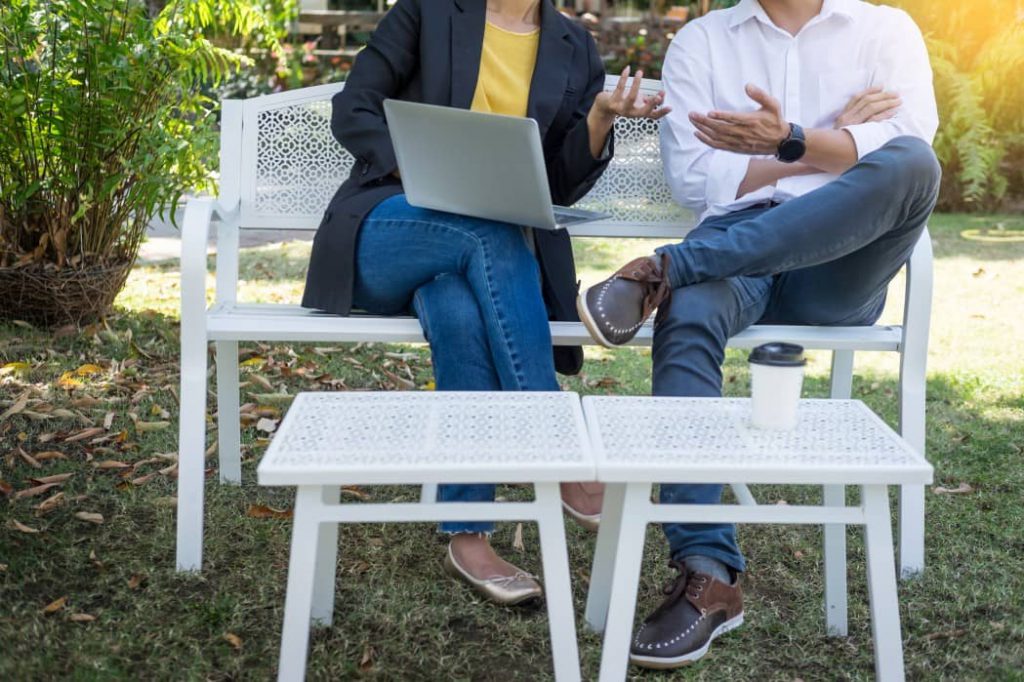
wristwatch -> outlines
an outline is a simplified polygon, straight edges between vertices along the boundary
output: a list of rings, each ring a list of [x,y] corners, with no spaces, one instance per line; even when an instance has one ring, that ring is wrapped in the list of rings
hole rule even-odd
[[[794,123],[790,123],[790,135],[779,144],[776,158],[783,163],[793,163],[800,160],[806,154],[806,137],[802,127]]]

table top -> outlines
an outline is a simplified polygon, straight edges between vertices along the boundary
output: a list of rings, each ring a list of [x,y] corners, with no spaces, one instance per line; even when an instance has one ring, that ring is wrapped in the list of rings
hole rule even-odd
[[[258,480],[265,485],[381,484],[418,483],[515,483],[593,480],[595,473],[578,394],[567,392],[388,392],[330,392],[298,394],[258,467]]]
[[[585,397],[583,403],[600,480],[611,482],[663,482],[817,484],[845,484],[849,485],[930,483],[934,472],[930,464],[859,400],[801,400],[798,427],[793,431],[773,431],[757,429],[750,425],[751,399],[616,397]]]

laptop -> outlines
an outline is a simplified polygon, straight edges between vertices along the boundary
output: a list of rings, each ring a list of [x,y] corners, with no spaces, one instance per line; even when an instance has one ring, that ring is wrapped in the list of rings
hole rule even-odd
[[[483,113],[390,99],[384,101],[384,109],[407,200],[413,206],[547,230],[555,230],[608,218],[608,214],[558,207],[552,204],[538,124],[532,119]]]

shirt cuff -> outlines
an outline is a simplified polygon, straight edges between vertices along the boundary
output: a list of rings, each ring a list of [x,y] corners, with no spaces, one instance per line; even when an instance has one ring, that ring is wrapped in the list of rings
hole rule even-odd
[[[726,151],[717,150],[712,154],[707,171],[706,193],[707,199],[708,206],[733,204],[738,198],[739,188],[747,174],[751,157]]]
[[[882,147],[895,137],[892,127],[883,122],[868,122],[861,124],[847,126],[842,129],[850,133],[854,140],[859,160]]]

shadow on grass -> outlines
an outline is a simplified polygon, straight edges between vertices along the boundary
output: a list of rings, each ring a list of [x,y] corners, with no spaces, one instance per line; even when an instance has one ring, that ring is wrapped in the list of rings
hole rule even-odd
[[[289,549],[290,521],[249,517],[250,505],[290,508],[293,490],[255,486],[255,466],[265,446],[252,426],[245,428],[244,486],[216,484],[215,458],[209,461],[205,571],[197,577],[173,572],[175,480],[169,475],[132,485],[120,473],[93,466],[107,459],[133,464],[176,449],[177,325],[168,317],[143,312],[113,317],[108,334],[53,337],[45,332],[0,325],[0,362],[29,361],[33,367],[24,375],[0,377],[4,401],[34,387],[47,405],[70,411],[39,420],[18,414],[0,424],[3,453],[60,451],[66,458],[47,460],[39,470],[14,453],[2,458],[3,477],[19,491],[31,487],[33,477],[71,472],[61,503],[48,512],[35,509],[45,496],[22,498],[0,506],[0,640],[5,642],[0,678],[229,679],[270,677],[276,668]],[[929,376],[929,457],[937,467],[937,482],[952,487],[968,482],[973,492],[957,495],[928,494],[928,568],[923,578],[900,586],[908,675],[912,679],[1004,679],[1015,674],[1024,655],[1024,534],[1019,521],[1023,469],[1019,397],[1000,393],[968,374]],[[444,578],[440,566],[444,545],[428,525],[378,524],[342,528],[335,626],[313,635],[308,679],[443,680],[551,680],[547,624],[543,610],[507,610],[481,603],[469,590]],[[861,533],[850,531],[851,637],[829,639],[823,635],[820,531],[801,527],[743,527],[740,540],[751,564],[746,579],[748,626],[715,643],[713,656],[670,679],[871,679],[872,663]],[[266,361],[245,369],[244,401],[267,390],[247,375],[257,373],[290,391],[386,387],[385,363],[407,362],[417,387],[431,378],[426,352],[382,345],[328,351],[299,343],[292,347],[245,344],[245,355]],[[649,352],[627,350],[592,355],[574,386],[585,393],[646,393],[649,389]],[[645,615],[660,599],[659,586],[668,575],[660,530],[651,527],[637,615]],[[894,425],[897,384],[893,375],[861,370],[853,392]],[[569,523],[570,554],[577,612],[582,614],[594,537]],[[529,571],[540,572],[538,537],[532,524],[523,528],[524,552],[514,548],[515,524],[502,524],[493,541],[502,553]],[[68,441],[65,436],[104,418],[113,412],[112,433],[125,432],[123,442]],[[817,501],[815,490],[771,485],[754,490],[763,503]],[[744,352],[730,351],[725,370],[728,394],[745,395],[749,389]],[[73,392],[57,386],[62,374],[93,361],[105,371]],[[597,679],[600,638],[581,631],[584,679]],[[368,488],[373,501],[417,500],[415,487]],[[131,417],[155,422],[163,409],[172,424],[159,431],[138,430]],[[817,374],[808,378],[807,396],[827,396],[827,378]],[[104,524],[88,523],[74,516],[79,511],[102,513]],[[527,489],[501,488],[509,500],[530,495]],[[65,606],[48,615],[42,609],[63,596]],[[28,534],[11,529],[15,520],[41,532]],[[71,614],[95,615],[93,623],[72,622]],[[164,464],[148,464],[132,475],[144,475]]]

